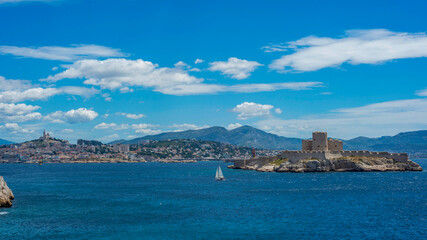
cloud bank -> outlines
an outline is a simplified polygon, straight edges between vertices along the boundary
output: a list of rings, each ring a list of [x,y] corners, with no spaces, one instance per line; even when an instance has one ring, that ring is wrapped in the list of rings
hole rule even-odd
[[[189,95],[212,94],[228,92],[236,92],[243,93],[273,91],[285,89],[292,90],[305,90],[322,86],[322,82],[299,82],[277,83],[253,84],[219,85],[221,84],[208,84],[204,83],[204,79],[191,76],[186,70],[181,67],[169,68],[165,67],[161,68],[157,64],[139,59],[138,60],[118,59],[108,59],[104,60],[79,60],[70,65],[65,65],[66,70],[55,75],[49,76],[45,81],[55,82],[64,79],[84,79],[84,84],[98,86],[104,89],[114,90],[137,86],[141,87],[150,88],[157,92],[170,95]]]
[[[54,60],[63,61],[69,62],[81,59],[94,58],[121,57],[125,56],[127,54],[122,53],[119,49],[115,49],[103,46],[95,45],[73,45],[70,47],[50,46],[38,47],[28,47],[6,46],[0,46],[0,54],[8,54],[13,55],[18,57],[31,58],[50,60]]]
[[[282,51],[283,49],[294,50],[295,52],[291,54],[282,56],[281,58],[273,61],[269,66],[269,68],[280,72],[293,71],[301,72],[314,71],[325,68],[336,67],[346,63],[354,65],[361,64],[376,64],[396,59],[411,58],[427,57],[427,35],[424,33],[416,33],[394,32],[383,29],[374,29],[370,30],[348,30],[343,38],[332,38],[312,36],[306,37],[293,42],[289,42],[279,48],[265,48],[271,51]]]

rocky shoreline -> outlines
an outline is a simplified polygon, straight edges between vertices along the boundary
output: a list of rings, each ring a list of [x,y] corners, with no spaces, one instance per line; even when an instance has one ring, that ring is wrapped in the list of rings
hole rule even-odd
[[[0,208],[3,207],[11,207],[12,205],[12,201],[14,198],[14,196],[11,190],[7,185],[2,176],[0,176]]]
[[[237,169],[254,170],[264,172],[293,172],[297,173],[308,172],[344,172],[348,171],[365,172],[370,172],[401,171],[421,171],[423,170],[420,165],[410,160],[403,161],[396,161],[390,158],[374,157],[360,157],[356,156],[348,157],[342,157],[334,159],[304,159],[293,161],[283,158],[279,155],[272,157],[264,157],[248,160],[246,164],[238,166],[229,166],[230,168]]]

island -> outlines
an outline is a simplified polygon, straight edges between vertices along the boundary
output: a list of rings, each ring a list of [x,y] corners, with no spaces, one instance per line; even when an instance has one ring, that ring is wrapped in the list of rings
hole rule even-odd
[[[311,140],[302,140],[302,151],[284,151],[275,156],[267,157],[255,157],[251,159],[244,159],[234,160],[234,164],[229,168],[239,169],[254,170],[266,172],[330,172],[357,171],[361,172],[384,171],[422,171],[421,166],[409,159],[407,153],[371,152],[373,151],[344,151],[342,141],[335,139],[328,139],[326,132],[313,132]]]
[[[14,196],[11,190],[7,185],[2,176],[0,176],[0,208],[5,207],[11,207],[12,205],[12,201],[14,198]]]

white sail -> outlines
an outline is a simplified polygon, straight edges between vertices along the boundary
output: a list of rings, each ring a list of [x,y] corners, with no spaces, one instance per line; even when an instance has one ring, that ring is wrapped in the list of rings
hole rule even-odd
[[[219,176],[220,178],[224,178],[224,176],[222,172],[222,170],[219,166],[218,168],[219,172]]]
[[[215,179],[217,180],[221,180],[225,179],[221,169],[219,165],[216,171]]]

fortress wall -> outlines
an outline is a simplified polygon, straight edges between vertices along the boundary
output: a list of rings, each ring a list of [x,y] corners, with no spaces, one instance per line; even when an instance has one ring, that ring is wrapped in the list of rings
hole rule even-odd
[[[343,151],[342,150],[341,155],[345,157],[348,156],[355,156],[370,157],[389,158],[390,158],[396,161],[397,162],[404,162],[408,160],[408,155],[405,153],[396,153],[380,152],[360,151]]]
[[[312,150],[316,150],[327,151],[328,149],[328,144],[327,133],[325,132],[313,132],[312,135]]]
[[[312,149],[312,140],[302,140],[302,150],[304,151],[308,151]]]
[[[333,139],[328,139],[328,147],[329,151],[342,151],[343,149],[343,142],[339,140]]]
[[[234,167],[241,168],[245,167],[246,166],[251,166],[255,164],[258,164],[263,165],[268,163],[273,160],[270,158],[272,157],[256,157],[258,158],[246,159],[238,159],[234,160]]]
[[[234,162],[234,167],[241,168],[245,167],[246,163],[246,161],[247,161],[249,160],[235,159]]]
[[[286,158],[290,160],[288,161],[294,162],[305,159],[316,159],[325,160],[326,158],[325,151],[286,151],[279,154],[280,158]]]

